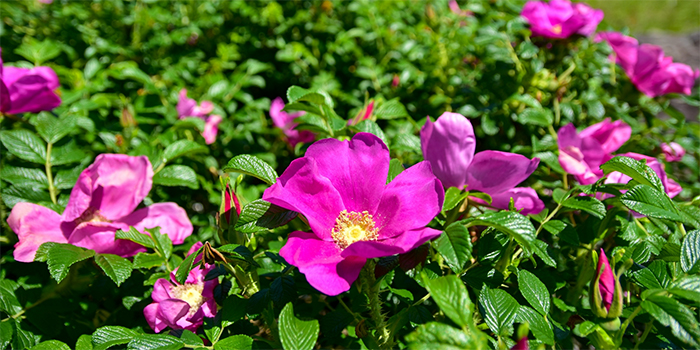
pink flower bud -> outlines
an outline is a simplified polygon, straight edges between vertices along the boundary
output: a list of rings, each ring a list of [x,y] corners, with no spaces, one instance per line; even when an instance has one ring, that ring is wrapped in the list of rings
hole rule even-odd
[[[681,161],[686,152],[682,146],[674,142],[669,143],[662,143],[661,148],[667,162],[677,162]]]
[[[523,337],[510,349],[513,350],[529,350],[528,342],[527,337]]]
[[[235,209],[236,216],[240,215],[241,211],[241,207],[238,199],[235,193],[234,193],[227,184],[225,192],[224,207],[224,216],[229,224],[233,221],[233,213],[234,213],[231,209]]]
[[[600,280],[600,292],[601,298],[607,310],[609,310],[613,300],[614,291],[615,287],[615,279],[610,266],[607,258],[603,250],[601,248],[597,269],[597,274]]]

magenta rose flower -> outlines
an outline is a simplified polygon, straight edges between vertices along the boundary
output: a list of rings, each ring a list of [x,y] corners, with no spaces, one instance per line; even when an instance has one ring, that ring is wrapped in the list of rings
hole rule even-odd
[[[290,234],[287,242],[280,251],[280,255],[289,263],[299,268],[313,287],[326,295],[336,295],[346,291],[357,278],[367,259],[389,256],[407,252],[440,235],[440,231],[425,227],[441,210],[444,199],[444,191],[440,182],[432,173],[428,162],[421,162],[404,171],[386,185],[390,156],[386,146],[377,136],[367,133],[358,133],[349,141],[326,139],[316,142],[309,147],[304,157],[294,160],[274,184],[264,192],[263,199],[281,207],[298,212],[306,218],[312,232],[297,231]]]
[[[680,162],[684,156],[686,152],[684,148],[679,144],[675,142],[669,143],[662,143],[661,146],[662,151],[667,162]]]
[[[218,131],[218,126],[222,120],[222,117],[218,115],[210,115],[214,107],[211,101],[202,101],[200,105],[198,106],[196,101],[187,97],[187,89],[181,89],[178,103],[176,107],[180,120],[189,117],[194,117],[202,119],[205,121],[205,127],[202,134],[207,144],[211,144],[215,142]]]
[[[624,144],[631,136],[631,128],[622,121],[611,122],[609,118],[587,128],[578,133],[572,123],[563,127],[558,131],[559,161],[564,170],[575,177],[578,182],[585,185],[594,183],[604,175],[599,166],[612,158],[612,153]]]
[[[115,240],[116,230],[127,230],[131,225],[144,234],[146,228],[160,227],[162,233],[167,234],[174,244],[180,244],[193,232],[193,227],[184,209],[173,203],[157,203],[150,206],[135,210],[151,190],[153,173],[152,167],[147,157],[143,156],[134,157],[120,154],[102,154],[96,157],[95,162],[83,171],[71,193],[67,206],[62,215],[42,206],[30,203],[19,203],[14,206],[7,220],[10,227],[19,237],[19,241],[15,246],[14,256],[16,261],[29,262],[34,260],[35,254],[40,245],[46,242],[68,243],[81,247],[94,250],[98,253],[108,253],[128,257],[145,250],[142,246],[127,240]]]
[[[593,9],[588,5],[581,3],[572,4],[569,0],[553,0],[547,3],[539,1],[528,1],[523,8],[521,15],[530,23],[533,36],[541,36],[549,38],[566,38],[574,34],[578,34],[587,36],[595,32],[598,24],[602,21],[604,14],[601,10]]]
[[[519,339],[519,340],[512,348],[511,346],[511,350],[529,350],[528,342],[527,337],[523,337]]]
[[[298,124],[294,122],[294,119],[305,114],[303,111],[290,114],[281,110],[285,107],[285,105],[281,97],[277,97],[272,101],[270,108],[270,116],[275,126],[283,131],[287,142],[292,148],[298,143],[307,143],[315,141],[315,134],[308,130],[294,130]]]
[[[613,50],[615,62],[621,66],[634,85],[643,93],[651,97],[674,93],[690,94],[695,81],[700,74],[700,70],[694,70],[687,65],[673,62],[672,57],[665,56],[662,48],[658,46],[649,44],[638,44],[637,40],[616,32],[603,32],[596,36],[596,41],[606,40]]]
[[[663,164],[655,158],[631,152],[622,154],[617,154],[620,156],[624,156],[632,158],[636,160],[646,160],[646,164],[655,172],[661,181],[665,191],[671,199],[682,191],[682,187],[676,182],[668,177],[663,167]],[[605,183],[619,183],[624,184],[628,183],[631,179],[630,177],[619,172],[611,172],[605,181]]]
[[[170,280],[163,278],[156,280],[152,294],[153,302],[144,308],[144,315],[151,328],[158,334],[168,326],[175,331],[185,329],[194,332],[203,324],[204,317],[213,318],[217,312],[217,307],[214,298],[214,290],[219,283],[217,278],[205,281],[206,274],[213,269],[215,265],[203,264],[192,269],[189,274],[184,284],[180,284],[176,281],[175,274],[177,269],[170,274]],[[198,242],[189,250],[188,255],[194,254],[203,244]],[[201,254],[196,258],[195,263],[201,260]]]
[[[61,104],[61,100],[55,91],[60,85],[59,80],[55,72],[51,68],[41,66],[30,69],[5,66],[0,55],[0,113],[9,114],[16,114],[30,112],[48,111],[57,107]]]
[[[487,193],[493,198],[492,207],[506,210],[512,197],[518,209],[522,210],[522,214],[537,213],[544,209],[544,204],[538,197],[534,190],[514,187],[532,174],[539,164],[539,158],[531,159],[518,154],[496,151],[483,151],[475,154],[476,141],[472,125],[468,119],[462,115],[455,113],[445,112],[434,123],[428,118],[420,133],[422,151],[425,159],[430,163],[434,173],[446,188],[453,187],[462,188],[466,185],[468,190],[475,190]]]

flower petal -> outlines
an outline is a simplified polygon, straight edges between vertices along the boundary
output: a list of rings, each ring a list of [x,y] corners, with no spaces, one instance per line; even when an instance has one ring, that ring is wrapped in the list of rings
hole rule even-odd
[[[174,244],[182,244],[186,238],[190,236],[193,231],[193,227],[187,215],[186,211],[175,203],[165,202],[167,203],[157,203],[147,207],[138,210],[119,220],[118,221],[127,225],[132,226],[141,232],[145,232],[145,228],[152,229],[150,228],[160,227],[160,232],[168,235]]]
[[[296,231],[289,234],[289,237],[286,243],[281,249],[279,253],[288,263],[301,269],[308,266],[322,264],[334,264],[339,262],[344,259],[340,256],[341,250],[333,241],[327,241],[321,240],[313,233]]]
[[[146,320],[149,325],[154,331],[154,332],[159,333],[165,329],[167,325],[164,321],[159,314],[159,303],[152,303],[144,308],[144,316]]]
[[[681,161],[686,152],[684,148],[679,144],[675,142],[668,143],[662,143],[661,146],[666,162],[677,162]]]
[[[143,246],[127,240],[116,240],[115,235],[117,229],[128,230],[128,225],[116,222],[112,223],[104,222],[86,222],[77,226],[68,238],[68,243],[84,248],[91,249],[100,254],[115,254],[124,257],[129,257],[146,250]]]
[[[5,112],[9,114],[15,114],[29,112],[38,112],[44,110],[50,110],[60,105],[61,99],[53,90],[58,87],[58,78],[53,70],[47,67],[39,67],[32,69],[28,69],[12,67],[5,67],[4,72],[3,80],[6,86],[11,101],[10,106]]]
[[[593,125],[581,131],[579,137],[583,139],[590,138],[597,140],[601,147],[604,153],[611,153],[619,149],[631,136],[631,127],[622,121],[618,120],[612,123],[609,117],[603,121]]]
[[[492,207],[500,209],[509,209],[510,199],[513,198],[515,208],[522,211],[519,212],[524,215],[540,213],[545,207],[544,203],[539,198],[535,190],[528,187],[517,187],[491,196],[492,198]]]
[[[599,284],[600,292],[603,302],[607,309],[609,310],[613,300],[615,285],[615,280],[612,271],[611,267],[605,254],[601,248],[600,255],[598,260],[597,273],[598,277],[600,280]]]
[[[159,302],[159,312],[169,326],[174,329],[178,329],[176,325],[178,325],[179,321],[185,317],[188,313],[190,309],[190,305],[186,302],[182,300],[178,299],[167,299]]]
[[[332,241],[331,231],[335,225],[336,220],[340,212],[344,209],[343,200],[328,178],[319,175],[317,164],[315,160],[308,157],[293,160],[275,184],[265,190],[262,199],[286,209],[298,212],[305,216],[313,232],[321,239]]]
[[[351,257],[360,257],[368,259],[390,256],[392,255],[406,253],[432,239],[441,235],[441,231],[426,227],[418,229],[407,231],[395,237],[373,241],[361,241],[353,243],[343,250],[341,256],[346,258]]]
[[[518,154],[495,151],[483,151],[476,154],[472,163],[469,168],[467,178],[468,190],[476,190],[491,194],[502,192],[511,189],[529,177],[535,170],[539,163],[539,158],[531,159]]]
[[[109,220],[117,220],[131,213],[148,194],[152,186],[153,170],[150,162],[146,156],[131,156],[120,154],[99,154],[95,162],[83,171],[71,193],[68,204],[63,214],[63,221],[73,221],[81,216],[86,209],[90,208],[98,210],[100,215]]]
[[[334,296],[349,290],[351,285],[358,277],[367,259],[352,256],[340,261],[337,263],[313,265],[308,266],[299,270],[306,276],[308,283],[322,293],[330,296]]]
[[[212,115],[207,118],[205,125],[204,130],[201,135],[204,137],[206,144],[211,144],[216,141],[216,137],[218,133],[218,125],[222,122],[222,117],[218,115]]]
[[[18,236],[19,242],[14,245],[15,249],[13,253],[15,260],[23,262],[32,262],[40,245],[47,242],[67,243],[67,240],[60,228],[61,216],[52,210],[42,206],[30,203],[17,203],[13,208],[7,220],[8,225]]]
[[[151,296],[154,302],[159,302],[167,299],[171,299],[170,291],[172,284],[168,280],[164,278],[160,278],[155,282]]]
[[[446,188],[451,187],[462,188],[466,183],[466,176],[467,170],[473,159],[476,146],[476,141],[472,125],[468,119],[461,114],[445,112],[434,123],[428,118],[420,133],[422,152],[425,160],[429,161],[433,172]]]
[[[379,206],[376,212],[372,213],[379,232],[379,239],[390,238],[404,233],[410,230],[424,227],[441,211],[444,200],[444,190],[441,183],[430,170],[430,165],[427,161],[423,161],[402,172],[391,182],[384,189]]]
[[[331,138],[320,140],[311,145],[306,152],[305,157],[315,160],[320,175],[328,179],[340,195],[346,210],[358,212],[367,211],[371,213],[375,211],[379,203],[387,179],[390,159],[388,148],[377,136],[369,133],[358,133],[349,141],[341,141]]]

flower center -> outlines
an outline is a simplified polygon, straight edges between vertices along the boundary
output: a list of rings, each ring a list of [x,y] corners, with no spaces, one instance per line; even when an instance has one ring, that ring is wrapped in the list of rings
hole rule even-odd
[[[562,26],[560,25],[556,25],[551,28],[552,32],[556,34],[561,34],[562,32]]]
[[[91,207],[88,207],[81,215],[77,220],[76,218],[76,224],[78,225],[85,222],[111,222],[103,216],[101,214],[98,210]]]
[[[366,211],[360,212],[350,212],[343,210],[336,220],[335,226],[332,231],[332,237],[339,248],[344,249],[353,243],[360,241],[367,241],[376,240],[378,237],[378,230],[375,226],[375,223],[371,214]]]
[[[202,294],[203,290],[203,284],[195,284],[187,283],[183,285],[171,286],[171,294],[174,298],[179,299],[188,303],[190,307],[187,317],[191,317],[195,313],[206,300]]]

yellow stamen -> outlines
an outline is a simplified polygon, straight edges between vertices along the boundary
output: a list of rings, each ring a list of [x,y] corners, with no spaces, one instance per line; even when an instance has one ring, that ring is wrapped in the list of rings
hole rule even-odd
[[[332,237],[340,249],[344,249],[353,243],[360,241],[370,241],[378,239],[378,230],[375,226],[375,223],[371,214],[366,211],[360,213],[356,212],[350,212],[343,210],[336,220],[336,224],[332,231]]]
[[[179,299],[188,303],[190,307],[188,314],[188,317],[192,316],[200,307],[205,301],[205,299],[202,294],[203,290],[203,284],[195,284],[187,283],[183,285],[171,286],[170,290],[171,294],[174,298]]]
[[[560,25],[556,25],[552,27],[552,32],[553,32],[558,35],[562,33],[562,26]]]

